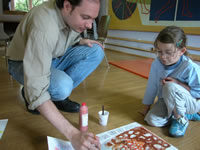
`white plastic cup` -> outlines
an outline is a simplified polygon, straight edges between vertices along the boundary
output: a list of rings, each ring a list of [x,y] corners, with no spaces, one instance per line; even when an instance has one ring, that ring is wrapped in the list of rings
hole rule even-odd
[[[102,111],[99,111],[98,115],[99,113],[99,121],[100,125],[105,126],[107,125],[109,116],[109,112],[104,110],[104,114],[103,116]]]

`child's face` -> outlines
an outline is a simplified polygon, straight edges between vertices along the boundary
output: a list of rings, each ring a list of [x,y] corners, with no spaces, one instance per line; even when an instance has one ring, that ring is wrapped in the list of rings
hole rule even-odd
[[[157,41],[157,45],[156,49],[157,55],[161,62],[165,65],[171,65],[176,63],[185,52],[187,50],[184,48],[180,49],[176,48],[174,44],[168,43],[163,43],[159,41]]]

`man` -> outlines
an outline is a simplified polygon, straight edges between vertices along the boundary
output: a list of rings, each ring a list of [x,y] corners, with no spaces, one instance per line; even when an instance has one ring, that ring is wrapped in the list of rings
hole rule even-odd
[[[90,149],[99,149],[100,145],[99,140],[91,133],[81,133],[80,131],[70,124],[58,110],[59,109],[66,112],[78,112],[80,105],[77,103],[72,101],[68,98],[74,88],[76,88],[90,73],[94,71],[101,62],[104,56],[102,45],[95,41],[86,39],[81,39],[80,33],[87,29],[92,27],[92,22],[98,15],[100,4],[100,0],[57,0],[55,1],[47,2],[32,9],[24,18],[19,25],[8,50],[9,62],[9,71],[13,78],[23,85],[22,94],[24,97],[28,111],[32,113],[39,113],[42,115],[68,139],[77,150]]]

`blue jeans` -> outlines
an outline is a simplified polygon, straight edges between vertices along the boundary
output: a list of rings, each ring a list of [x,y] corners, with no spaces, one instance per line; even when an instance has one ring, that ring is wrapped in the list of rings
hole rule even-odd
[[[52,59],[51,69],[50,84],[48,91],[50,93],[51,97],[52,100],[57,101],[63,100],[67,98],[71,93],[73,89],[77,87],[84,79],[94,71],[104,58],[104,52],[102,48],[97,44],[93,44],[93,46],[92,47],[84,46],[77,46],[68,48],[65,54],[61,57]],[[24,84],[23,61],[14,61],[10,60],[8,61],[9,67],[9,72],[11,76],[21,84],[24,85]]]

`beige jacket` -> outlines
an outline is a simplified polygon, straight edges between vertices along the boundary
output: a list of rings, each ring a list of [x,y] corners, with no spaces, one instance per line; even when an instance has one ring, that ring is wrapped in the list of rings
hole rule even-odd
[[[30,12],[26,14],[22,21],[20,23],[18,27],[11,43],[8,49],[7,55],[10,60],[23,61],[24,75],[24,81],[25,93],[26,97],[30,104],[29,107],[30,109],[34,109],[44,102],[50,99],[50,95],[47,91],[50,83],[50,70],[52,58],[56,58],[62,56],[66,51],[69,46],[71,46],[80,41],[80,34],[76,32],[71,29],[65,24],[60,11],[57,7],[54,1],[49,1],[51,2],[46,2],[39,6],[33,8]]]

